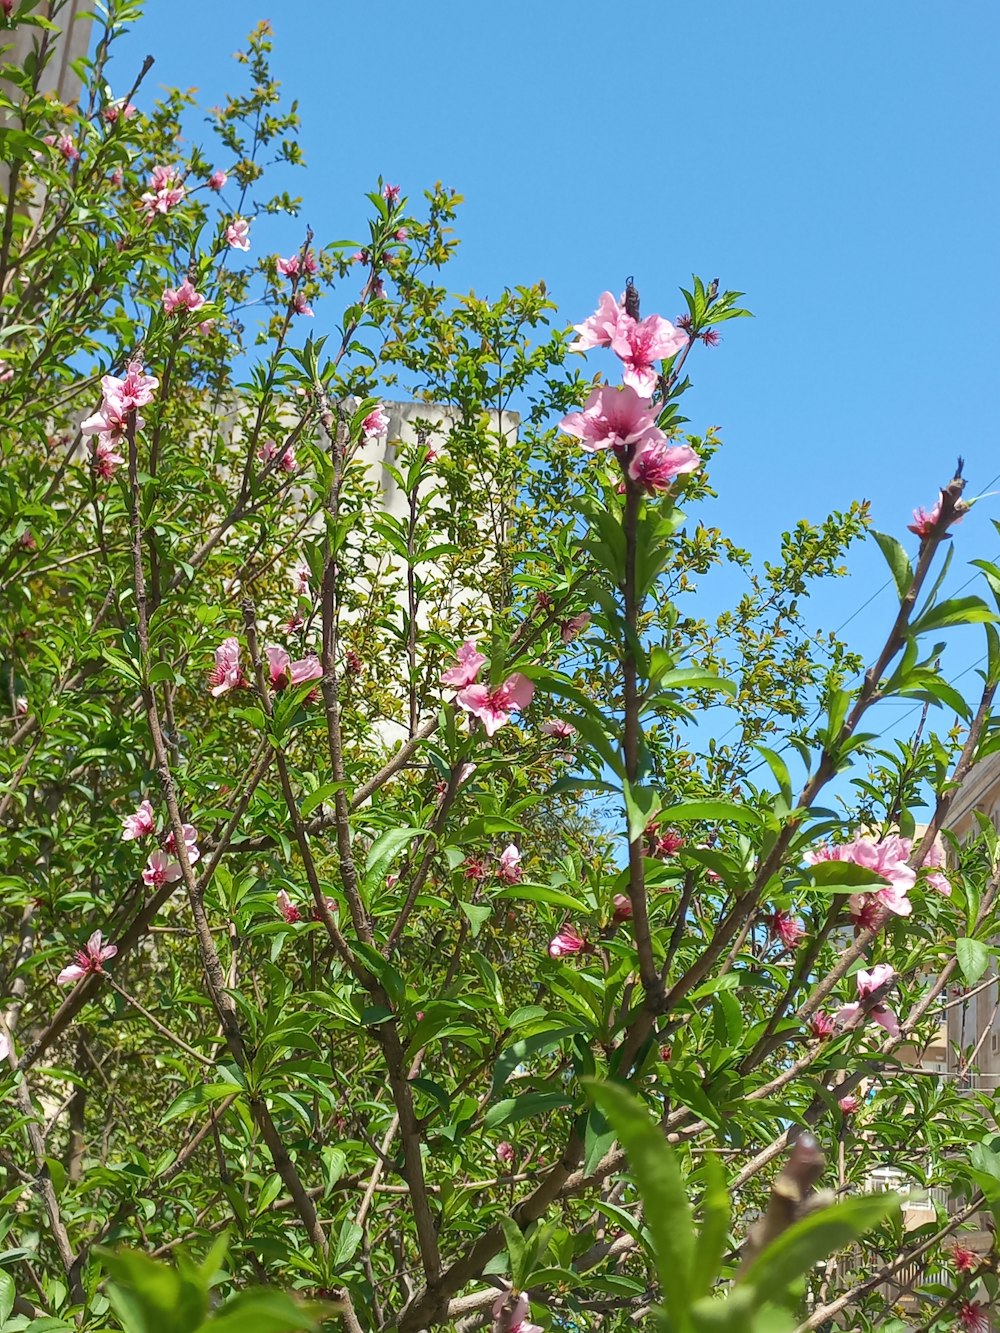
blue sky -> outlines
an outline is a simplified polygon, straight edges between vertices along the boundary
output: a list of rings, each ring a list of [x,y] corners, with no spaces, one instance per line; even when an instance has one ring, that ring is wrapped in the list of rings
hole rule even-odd
[[[903,538],[912,506],[931,503],[962,452],[974,496],[1000,471],[994,386],[998,352],[996,51],[1000,48],[1000,11],[993,0],[943,6],[926,0],[850,6],[775,0],[695,0],[474,5],[445,1],[344,6],[325,0],[239,3],[151,0],[145,18],[123,46],[113,84],[123,91],[146,50],[157,58],[149,83],[198,87],[204,106],[240,82],[230,55],[259,17],[273,21],[276,74],[300,103],[308,170],[294,176],[306,220],[327,240],[361,233],[365,192],[380,173],[412,195],[439,178],[466,196],[458,226],[464,245],[448,277],[450,287],[494,295],[504,286],[543,277],[569,323],[589,315],[600,292],[635,274],[645,312],[678,313],[677,289],[694,271],[745,292],[756,319],[729,324],[719,347],[693,358],[692,429],[718,423],[727,445],[712,472],[720,497],[711,517],[760,559],[775,557],[780,529],[868,497],[876,525]],[[873,544],[851,560],[852,576],[816,597],[815,621],[830,629],[850,615],[886,578]],[[952,586],[968,577],[965,560],[1000,555],[1000,497],[984,501],[959,527]],[[870,651],[894,611],[888,589],[851,622],[853,640]],[[965,635],[945,660],[952,677],[980,655],[980,637]],[[298,242],[301,226],[275,222],[263,241],[274,250]]]

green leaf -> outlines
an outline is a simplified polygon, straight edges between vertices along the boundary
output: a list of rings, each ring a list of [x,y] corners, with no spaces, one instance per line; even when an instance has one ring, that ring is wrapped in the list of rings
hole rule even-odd
[[[654,789],[631,784],[626,780],[623,785],[624,797],[628,823],[628,836],[630,842],[635,842],[642,837],[647,826],[660,808],[660,793]]]
[[[379,888],[383,886],[388,867],[408,843],[426,831],[420,828],[407,827],[389,829],[379,835],[371,845],[366,860],[365,879],[366,887],[370,890]]]
[[[905,550],[899,541],[890,535],[872,530],[872,536],[879,546],[891,572],[900,600],[904,598],[913,582],[913,570]]]
[[[755,1288],[761,1298],[775,1300],[794,1282],[833,1253],[855,1243],[899,1206],[897,1196],[889,1193],[875,1193],[854,1197],[818,1211],[794,1223],[757,1256],[737,1283]]]
[[[512,1285],[520,1291],[527,1284],[529,1247],[523,1234],[511,1217],[503,1215],[498,1219],[503,1232],[510,1265],[510,1274]]]
[[[334,1270],[341,1268],[349,1263],[355,1256],[363,1238],[363,1229],[348,1218],[343,1224],[338,1235],[333,1260]]]
[[[458,899],[458,906],[470,923],[471,933],[473,939],[477,938],[483,926],[492,914],[492,907],[488,905],[478,905]]]
[[[990,961],[990,950],[982,941],[966,937],[958,937],[956,941],[956,957],[967,985],[973,985],[983,976]]]
[[[949,599],[929,609],[921,618],[910,626],[910,634],[917,635],[952,626],[976,623],[995,623],[1000,620],[1000,616],[989,608],[981,598],[974,596]]]
[[[315,1330],[340,1307],[333,1305],[299,1305],[288,1292],[259,1288],[237,1293],[198,1328],[197,1333],[308,1333]],[[167,1333],[167,1325],[162,1332]]]
[[[492,1085],[494,1096],[506,1082],[515,1068],[531,1057],[550,1051],[559,1045],[565,1039],[576,1035],[581,1029],[577,1026],[561,1026],[549,1027],[513,1042],[502,1051],[495,1065]]]
[[[0,1325],[4,1324],[10,1315],[14,1305],[15,1295],[15,1286],[13,1278],[6,1271],[0,1270]]]
[[[761,822],[760,813],[748,806],[720,800],[701,800],[684,802],[664,808],[663,814],[671,823],[700,821],[713,822],[731,822],[751,827],[759,827]]]
[[[661,1131],[650,1118],[643,1104],[621,1085],[584,1079],[588,1093],[613,1126],[627,1156],[641,1196],[652,1242],[669,1328],[679,1332],[687,1325],[692,1292],[695,1239],[692,1217],[685,1187],[675,1155],[667,1145]]]
[[[489,1108],[484,1117],[484,1128],[488,1130],[544,1114],[573,1104],[572,1099],[561,1094],[536,1092],[502,1100]]]
[[[692,1291],[695,1297],[710,1294],[719,1276],[728,1243],[731,1207],[726,1174],[718,1157],[709,1150],[703,1159],[706,1184],[702,1200],[702,1223],[692,1264]]]

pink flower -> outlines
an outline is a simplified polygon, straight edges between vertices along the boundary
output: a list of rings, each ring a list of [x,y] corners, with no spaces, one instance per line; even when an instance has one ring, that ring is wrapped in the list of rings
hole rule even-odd
[[[250,221],[237,216],[226,228],[225,238],[230,248],[237,248],[247,252],[250,248],[249,233]]]
[[[386,184],[382,191],[384,198],[388,201],[390,205],[394,205],[398,200],[400,196],[401,186]]]
[[[149,181],[149,188],[141,197],[138,206],[146,212],[147,222],[151,222],[156,215],[165,215],[182,201],[187,193],[176,167],[159,165],[154,168]]]
[[[210,176],[207,183],[211,190],[218,192],[225,188],[228,181],[228,174],[223,170],[217,169]]]
[[[821,1040],[829,1039],[835,1031],[835,1022],[833,1017],[818,1011],[810,1020],[810,1029],[814,1038]]]
[[[544,722],[540,728],[543,733],[551,737],[564,740],[570,739],[576,733],[576,729],[570,722],[560,719],[552,719]]]
[[[80,152],[72,136],[67,133],[63,133],[59,138],[57,142],[57,149],[67,162],[77,161],[80,157]]]
[[[563,431],[580,439],[582,448],[589,452],[611,449],[624,449],[628,446],[659,442],[665,444],[666,438],[656,425],[656,414],[632,387],[616,388],[602,384],[591,392],[582,411],[568,414],[558,423]]]
[[[122,168],[116,168],[111,174],[108,179],[112,187],[119,188],[123,184],[124,178],[124,174]]]
[[[567,922],[562,925],[557,933],[549,943],[548,952],[553,959],[558,959],[575,954],[588,949],[587,941],[579,933],[573,923]]]
[[[589,625],[592,615],[588,612],[584,612],[563,621],[560,626],[560,636],[562,644],[568,644]]]
[[[208,677],[212,695],[217,697],[231,689],[246,687],[248,682],[239,661],[240,649],[238,640],[234,637],[229,637],[215,651],[215,667]]]
[[[59,974],[56,980],[60,986],[74,983],[86,975],[92,973],[99,973],[103,971],[102,964],[117,955],[117,946],[110,944],[102,945],[102,933],[99,929],[91,935],[85,947],[76,953],[76,962],[64,968]]]
[[[513,1293],[509,1291],[500,1294],[492,1306],[493,1327],[495,1331],[505,1330],[509,1333],[544,1333],[542,1327],[533,1323],[528,1320],[529,1306],[528,1299],[523,1293],[517,1296],[512,1308],[508,1306]]]
[[[612,919],[615,923],[619,924],[632,918],[633,912],[631,901],[627,895],[623,894],[616,894],[613,899],[613,915]]]
[[[496,1148],[496,1157],[498,1161],[506,1165],[512,1164],[515,1159],[515,1151],[512,1144],[506,1141],[502,1141]]]
[[[277,271],[283,276],[291,278],[295,276],[299,273],[300,265],[299,255],[295,254],[287,258],[278,258],[276,262]]]
[[[269,647],[264,650],[268,659],[271,686],[276,690],[281,690],[290,685],[296,685],[312,680],[321,679],[323,673],[321,664],[316,654],[310,654],[298,661],[292,662],[286,650],[280,647]]]
[[[308,566],[303,564],[297,568],[293,573],[293,581],[295,594],[300,597],[307,596],[309,592],[311,574]]]
[[[786,948],[795,949],[806,932],[800,923],[793,919],[789,913],[775,910],[769,921],[769,933],[772,938],[778,938]]]
[[[352,264],[356,264],[360,263],[367,264],[369,261],[369,255],[367,250],[362,249],[351,255],[349,261]]]
[[[94,444],[91,464],[94,474],[104,480],[109,480],[113,475],[118,465],[125,462],[124,456],[116,452],[114,444],[105,436],[100,436]]]
[[[382,404],[371,411],[364,419],[361,426],[362,437],[367,441],[387,433],[389,428],[389,419]]]
[[[510,715],[513,710],[524,710],[530,703],[534,693],[534,684],[519,673],[515,673],[495,689],[479,684],[471,684],[459,691],[455,699],[458,704],[481,720],[487,735],[491,737],[498,729],[510,721]]]
[[[839,1099],[838,1104],[842,1112],[846,1115],[852,1115],[858,1111],[860,1104],[857,1098],[851,1094]]]
[[[332,916],[336,915],[339,910],[339,906],[336,901],[328,897],[324,897],[323,902],[327,912]],[[319,907],[314,903],[310,919],[319,922],[323,921],[324,919]]]
[[[687,334],[659,315],[653,315],[638,323],[626,314],[621,314],[611,344],[612,349],[624,363],[623,382],[645,397],[650,397],[656,388],[657,378],[655,363],[675,355],[688,341]]]
[[[487,871],[484,861],[479,858],[473,857],[469,857],[464,861],[463,866],[464,873],[467,878],[475,882],[479,882],[486,877]]]
[[[962,1272],[970,1271],[978,1267],[980,1262],[980,1256],[975,1252],[963,1246],[960,1242],[956,1242],[951,1251],[951,1259],[957,1271]]]
[[[992,1323],[988,1307],[977,1301],[964,1301],[958,1308],[958,1319],[960,1327],[968,1333],[991,1333]]]
[[[198,832],[192,825],[185,823],[182,827],[188,862],[193,865],[200,859],[200,852],[197,846]],[[163,841],[164,850],[171,854],[176,854],[176,841],[174,833],[171,829],[166,835]]]
[[[396,241],[401,243],[407,240],[408,234],[406,228],[398,228],[394,234],[394,238]]]
[[[692,472],[700,466],[701,459],[691,447],[671,445],[664,440],[648,439],[637,446],[628,467],[629,477],[650,492],[667,490],[676,476]]]
[[[940,522],[941,516],[941,501],[940,497],[930,512],[921,507],[913,510],[913,516],[914,522],[908,525],[908,530],[919,536],[922,542],[928,539]],[[954,526],[963,519],[965,513],[957,513],[951,520],[948,526]]]
[[[133,118],[137,113],[137,108],[132,104],[124,99],[120,99],[104,107],[103,116],[106,123],[114,124],[121,118],[127,120]]]
[[[287,924],[294,924],[302,921],[302,915],[298,906],[294,904],[285,890],[281,890],[277,893],[275,901],[278,911]]]
[[[169,858],[164,850],[157,849],[149,854],[146,867],[142,870],[142,879],[148,888],[159,888],[166,884],[175,882],[181,878],[182,873],[180,865],[176,860]]]
[[[951,895],[951,883],[941,870],[945,863],[945,853],[939,842],[935,841],[928,850],[924,858],[922,869],[928,872],[925,876],[925,883],[946,897]]]
[[[206,304],[205,298],[197,292],[189,279],[185,279],[178,289],[166,288],[162,294],[161,300],[165,311],[168,315],[185,310],[193,313]]]
[[[123,818],[123,831],[121,837],[123,841],[138,839],[145,837],[153,833],[155,829],[155,821],[153,809],[149,800],[145,798],[139,805],[135,812]]]
[[[720,334],[715,329],[708,329],[698,335],[705,346],[717,346],[720,341]]]
[[[0,0],[0,7],[2,10],[4,15],[7,19],[11,18],[16,0]]]
[[[600,297],[598,310],[581,324],[573,326],[579,336],[569,346],[567,350],[583,352],[596,347],[610,347],[616,335],[619,321],[623,317],[628,318],[610,291],[606,291]]]
[[[661,834],[654,828],[645,830],[647,834],[652,840],[651,854],[658,858],[670,858],[685,844],[682,836],[673,831],[669,830]]]
[[[487,658],[478,652],[474,640],[466,640],[458,650],[456,664],[445,671],[441,677],[441,684],[459,689],[474,684],[482,667],[486,664]]]
[[[895,976],[894,970],[889,964],[881,963],[874,966],[871,971],[860,969],[856,975],[856,982],[859,998],[863,999],[891,981]]]
[[[294,446],[288,444],[282,448],[278,463],[278,467],[286,473],[293,473],[297,467],[297,461]],[[258,450],[257,456],[260,462],[266,465],[278,456],[280,448],[272,441],[266,441]]]
[[[862,1007],[860,1002],[894,979],[895,973],[889,964],[877,964],[870,972],[862,969],[856,974],[856,982],[859,1001],[846,1003],[840,1007],[834,1016],[837,1022],[850,1023]],[[867,1016],[880,1025],[892,1038],[899,1037],[900,1031],[897,1016],[884,1002],[879,1001],[867,1009]]]
[[[315,315],[311,306],[303,293],[299,292],[294,297],[292,303],[292,308],[296,314],[311,318]]]
[[[906,864],[912,849],[911,840],[894,835],[878,840],[865,836],[856,838],[850,843],[834,847],[823,845],[806,854],[804,860],[810,865],[832,860],[855,863],[874,872],[887,881],[886,887],[873,892],[851,895],[850,912],[859,919],[864,915],[873,924],[880,924],[887,912],[907,917],[913,909],[906,894],[916,881],[916,873]]]
[[[497,871],[497,878],[502,882],[513,885],[521,881],[523,872],[520,863],[520,851],[513,843],[505,848],[499,859]]]

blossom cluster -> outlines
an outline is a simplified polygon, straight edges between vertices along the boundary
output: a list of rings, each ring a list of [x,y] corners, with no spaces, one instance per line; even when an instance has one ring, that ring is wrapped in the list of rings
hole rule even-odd
[[[513,673],[496,687],[478,683],[479,673],[487,661],[486,657],[477,651],[475,643],[469,640],[464,642],[458,651],[456,663],[444,672],[441,678],[442,684],[457,689],[456,703],[481,721],[487,736],[492,737],[498,729],[509,722],[512,712],[526,710],[534,695],[534,684],[520,673]]]
[[[157,379],[144,373],[142,363],[136,359],[127,364],[125,377],[106,375],[101,379],[102,402],[97,412],[84,420],[80,428],[83,437],[93,437],[92,450],[92,466],[95,474],[103,479],[111,479],[118,465],[125,461],[119,449],[124,442],[130,421],[138,431],[144,424],[137,410],[150,402],[159,383]]]
[[[280,647],[266,647],[265,651],[271,688],[277,691],[313,680],[319,680],[323,673],[321,664],[316,654],[308,654],[303,659],[293,662],[286,650]],[[209,676],[210,692],[215,698],[233,689],[248,687],[249,682],[240,660],[241,651],[238,639],[230,636],[215,651],[215,665]]]
[[[574,352],[600,347],[610,348],[622,361],[623,386],[599,385],[593,389],[581,411],[565,415],[560,424],[562,430],[578,438],[586,452],[613,451],[625,467],[632,481],[651,493],[667,490],[676,476],[694,471],[701,463],[696,452],[687,445],[673,445],[657,424],[657,411],[650,401],[659,381],[658,362],[674,356],[688,341],[688,335],[657,314],[639,322],[607,291],[601,297],[597,312],[575,328],[579,336],[569,347]]]

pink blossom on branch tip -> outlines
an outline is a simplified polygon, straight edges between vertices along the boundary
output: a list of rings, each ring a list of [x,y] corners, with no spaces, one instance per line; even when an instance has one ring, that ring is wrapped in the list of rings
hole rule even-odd
[[[389,428],[389,418],[383,406],[379,405],[366,415],[361,425],[361,435],[367,441],[387,433]]]
[[[457,651],[455,664],[442,673],[441,681],[443,685],[459,689],[474,684],[482,667],[486,664],[487,658],[477,651],[475,640],[466,640]]]
[[[666,438],[656,425],[656,413],[645,399],[631,387],[617,388],[601,384],[593,389],[581,411],[568,414],[558,423],[562,431],[579,439],[583,449],[589,452],[611,449],[622,450],[631,445],[666,443]]]
[[[187,857],[189,864],[194,865],[200,858],[200,852],[197,846],[198,832],[191,824],[183,823],[182,829]],[[164,850],[172,855],[176,855],[176,841],[174,833],[171,829],[166,835],[163,841]]]
[[[237,216],[226,228],[225,237],[227,243],[230,248],[235,248],[245,251],[249,251],[250,247],[249,233],[250,227],[250,221]]]
[[[639,444],[634,451],[628,467],[629,477],[651,493],[667,490],[677,476],[694,472],[700,465],[701,461],[698,455],[689,445],[670,445],[666,440],[647,439]]]
[[[521,882],[523,872],[520,863],[521,855],[519,850],[514,844],[510,844],[504,849],[499,858],[497,872],[497,877],[501,882],[512,885]]]
[[[579,336],[567,347],[570,352],[584,352],[593,348],[610,347],[617,331],[619,320],[625,316],[622,307],[610,291],[605,291],[600,297],[597,311],[581,323],[573,326]]]
[[[215,666],[209,676],[212,696],[217,697],[229,690],[246,687],[248,682],[240,662],[240,648],[238,640],[234,637],[229,637],[215,651]]]
[[[178,861],[169,857],[163,849],[157,849],[150,853],[147,863],[142,872],[142,878],[147,887],[155,889],[170,883],[175,883],[182,877],[182,871]]]
[[[918,536],[922,542],[928,539],[940,523],[941,517],[941,499],[940,497],[930,511],[926,511],[922,506],[913,510],[913,522],[908,525],[908,530]],[[949,523],[949,527],[955,525],[963,519],[965,513],[956,513]]]
[[[87,974],[103,972],[102,964],[117,955],[117,946],[103,943],[102,931],[98,930],[90,936],[85,947],[76,953],[74,962],[62,970],[56,979],[58,985],[73,984]]]
[[[275,900],[276,907],[284,921],[288,924],[296,924],[302,920],[302,914],[299,908],[291,899],[286,890],[280,890],[277,894]]]
[[[122,818],[123,830],[120,838],[124,841],[139,839],[147,836],[153,833],[155,829],[155,819],[151,802],[147,799],[143,799],[140,803],[135,812]]]
[[[993,1326],[992,1320],[987,1306],[977,1301],[965,1301],[958,1307],[958,1326],[967,1333],[991,1333]]]
[[[576,728],[570,723],[562,719],[550,719],[542,723],[540,731],[551,737],[562,740],[568,740],[576,734]]]
[[[185,279],[178,289],[166,288],[162,294],[161,300],[166,314],[170,315],[182,311],[194,312],[202,308],[206,303],[205,297],[198,293],[189,279]]]
[[[228,174],[219,168],[209,176],[207,183],[209,188],[214,191],[218,192],[225,188],[228,181]]]
[[[626,314],[619,319],[610,347],[623,362],[623,382],[648,399],[655,390],[658,378],[656,363],[673,356],[685,346],[689,339],[687,334],[659,315],[652,315],[638,323]]]
[[[848,843],[837,846],[822,845],[805,854],[805,863],[813,865],[828,861],[850,862],[872,871],[886,881],[886,886],[852,895],[850,901],[851,914],[863,925],[881,925],[888,913],[903,916],[909,916],[913,908],[907,896],[916,881],[916,874],[907,862],[912,850],[911,840],[894,834],[881,839],[861,836]]]
[[[571,922],[565,922],[548,945],[548,953],[554,960],[577,954],[588,949],[587,941],[578,931],[575,925]]]
[[[534,684],[519,673],[515,673],[495,688],[480,684],[472,684],[459,691],[455,702],[480,720],[488,736],[492,737],[497,730],[508,723],[513,711],[522,711],[528,707],[534,694]]]

